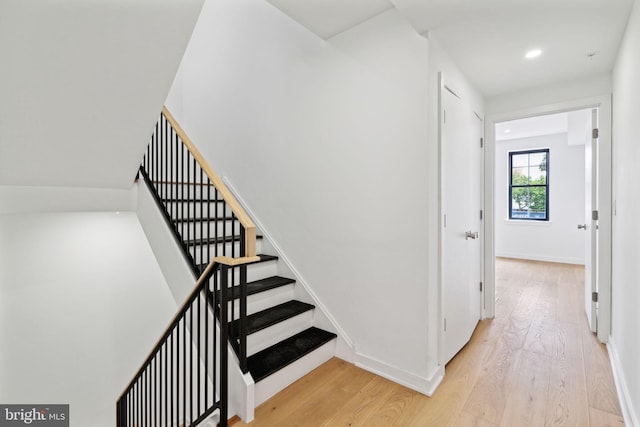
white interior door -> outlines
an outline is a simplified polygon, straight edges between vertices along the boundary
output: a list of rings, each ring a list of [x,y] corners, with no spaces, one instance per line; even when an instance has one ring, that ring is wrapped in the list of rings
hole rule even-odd
[[[467,104],[443,86],[441,96],[442,108],[441,139],[442,161],[442,204],[443,208],[442,235],[442,252],[443,258],[442,281],[443,313],[443,362],[447,363],[469,340],[480,318],[481,308],[481,295],[480,284],[482,275],[481,228],[482,172],[481,140],[482,132],[482,123]]]
[[[593,213],[597,209],[597,133],[593,133],[591,139],[586,141],[585,148],[585,222],[577,226],[585,231],[585,308],[590,327],[592,332],[597,332],[597,303],[592,295],[597,295],[598,290],[597,271],[597,254],[598,222]],[[597,109],[592,109],[592,129],[598,129],[598,124]]]

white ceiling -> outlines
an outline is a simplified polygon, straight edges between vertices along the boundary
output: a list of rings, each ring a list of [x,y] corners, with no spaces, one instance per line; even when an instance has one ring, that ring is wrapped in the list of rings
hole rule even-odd
[[[633,0],[304,0],[266,0],[321,37],[327,39],[392,7],[397,8],[418,32],[438,41],[481,93],[486,97],[611,71]],[[524,59],[525,51],[538,47],[543,50],[542,56],[532,62]]]

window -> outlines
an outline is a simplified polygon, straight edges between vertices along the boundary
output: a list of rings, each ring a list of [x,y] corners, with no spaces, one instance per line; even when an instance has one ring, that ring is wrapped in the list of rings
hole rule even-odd
[[[509,219],[518,220],[528,220],[549,221],[549,149],[509,152],[510,183],[509,188]]]

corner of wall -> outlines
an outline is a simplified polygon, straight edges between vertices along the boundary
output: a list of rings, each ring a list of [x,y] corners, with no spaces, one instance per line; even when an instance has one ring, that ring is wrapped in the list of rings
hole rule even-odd
[[[637,415],[634,408],[633,403],[623,372],[621,363],[619,359],[618,352],[615,340],[613,336],[609,336],[607,347],[615,384],[624,420],[626,426],[631,427],[640,426]]]
[[[421,393],[427,396],[431,397],[444,378],[444,369],[442,365],[437,366],[427,377],[422,377],[403,370],[362,354],[356,353],[354,364],[361,368]]]

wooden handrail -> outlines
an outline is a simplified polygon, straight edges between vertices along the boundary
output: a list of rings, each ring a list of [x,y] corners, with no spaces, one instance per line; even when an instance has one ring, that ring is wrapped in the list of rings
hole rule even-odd
[[[165,105],[161,111],[165,117],[182,141],[201,167],[224,200],[229,206],[236,217],[245,229],[245,239],[246,257],[255,257],[256,253],[256,226],[224,183],[214,171],[204,157],[199,151],[188,136],[169,111]]]
[[[191,293],[186,298],[178,311],[173,317],[158,340],[156,341],[142,366],[141,370],[144,369],[153,358],[162,344],[167,338],[176,324],[183,316],[192,302],[194,301],[198,293],[202,291],[202,287],[214,272],[219,265],[224,265],[232,267],[259,261],[260,257],[256,256],[235,258],[220,256],[214,258],[208,265],[205,270],[196,283]],[[128,384],[124,392],[120,395],[119,400],[126,394],[130,387],[136,380],[140,372],[140,369],[134,376]]]

